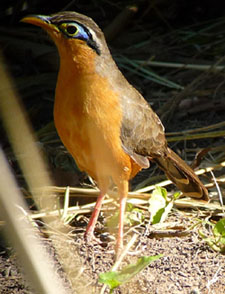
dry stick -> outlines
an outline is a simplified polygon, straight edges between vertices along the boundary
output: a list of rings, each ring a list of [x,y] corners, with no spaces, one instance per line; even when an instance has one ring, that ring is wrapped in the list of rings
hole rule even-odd
[[[121,253],[118,259],[112,267],[110,271],[116,271],[119,267],[122,262],[123,259],[126,255],[135,242],[138,236],[138,234],[134,234],[124,249]],[[107,285],[104,285],[101,290],[100,294],[104,294],[104,292],[106,289]]]
[[[7,235],[17,252],[21,263],[30,281],[33,288],[35,289],[36,293],[49,294],[61,294],[66,293],[63,283],[59,276],[55,274],[55,273],[51,267],[52,261],[49,255],[44,249],[43,244],[42,247],[37,233],[27,220],[28,220],[29,214],[25,217],[23,211],[29,211],[24,202],[22,194],[19,193],[19,189],[16,184],[15,180],[12,175],[6,159],[2,150],[0,148],[0,168],[1,172],[0,181],[0,211],[1,215],[6,222]]]
[[[142,188],[128,193],[128,198],[131,198],[135,196],[138,197],[138,196],[141,198],[147,195],[142,194],[153,190],[154,190],[156,186],[160,186],[163,187],[168,185],[172,183],[170,180],[166,180],[159,183]],[[81,188],[70,188],[70,197],[75,196],[73,195],[74,193],[77,198],[77,196],[86,197],[91,197],[95,196],[97,197],[99,193],[98,190],[93,189]],[[225,167],[225,161],[224,161],[219,164],[209,167],[200,169],[195,172],[197,175],[201,175],[209,172],[215,170]],[[49,191],[48,192],[48,193],[53,192],[64,194],[66,189],[65,187],[60,187],[51,186],[44,188]],[[88,209],[94,205],[92,204],[88,204],[83,206],[79,207],[82,209]],[[108,199],[110,200],[105,200],[105,203],[109,203],[113,201],[112,199]],[[207,186],[212,185],[208,184],[210,185],[205,185]],[[70,208],[67,209],[70,210]]]
[[[199,70],[206,71],[211,70],[213,66],[213,71],[221,71],[225,69],[225,67],[224,65],[220,66],[210,65],[189,64],[175,63],[155,61],[146,60],[148,61],[135,60],[137,63],[147,65],[158,67],[163,67],[185,69]]]
[[[214,181],[215,185],[216,186],[219,197],[220,202],[224,216],[225,216],[225,214],[223,204],[223,200],[221,191],[219,186],[217,182],[213,172],[211,170],[210,172]]]
[[[186,134],[180,136],[176,136],[167,138],[167,141],[170,142],[186,140],[194,140],[199,139],[210,138],[223,137],[225,134],[225,130],[218,130],[220,131],[215,131],[206,133],[190,134],[186,133]]]
[[[212,292],[211,291],[210,288],[212,284],[216,283],[216,282],[219,278],[219,273],[222,268],[222,265],[219,265],[216,272],[212,278],[211,280],[208,280],[207,285],[208,293]]]
[[[63,221],[64,221],[68,214],[69,203],[70,189],[69,187],[66,187],[64,202],[63,212],[61,218]]]
[[[208,71],[204,72],[201,74],[189,84],[186,86],[184,90],[183,90],[175,96],[172,100],[173,101],[170,100],[166,103],[163,106],[158,112],[159,115],[161,119],[164,123],[166,123],[173,117],[175,109],[179,104],[179,103],[185,95],[189,94],[190,91],[199,84],[201,83],[204,78],[208,77],[211,72],[213,72],[214,67],[218,66],[224,59],[225,58],[224,56],[217,61]]]
[[[216,129],[218,128],[225,127],[225,123],[224,121],[219,123],[218,123],[199,128],[187,130],[175,132],[168,132],[167,131],[166,136],[170,137],[168,136],[175,136],[189,134],[193,133],[197,133],[205,131],[212,129]]]
[[[76,206],[68,207],[67,212],[68,215],[74,214],[79,215],[90,213],[92,212],[95,205],[95,203],[96,202],[81,206]],[[34,213],[31,215],[32,219],[47,218],[51,218],[54,216],[58,216],[63,214],[63,209],[58,209],[60,210],[52,210],[48,212],[42,212]],[[113,202],[113,199],[108,199],[110,200],[105,200],[104,199],[103,204],[108,204]],[[109,208],[104,208],[104,207],[100,210],[102,211],[109,210]]]

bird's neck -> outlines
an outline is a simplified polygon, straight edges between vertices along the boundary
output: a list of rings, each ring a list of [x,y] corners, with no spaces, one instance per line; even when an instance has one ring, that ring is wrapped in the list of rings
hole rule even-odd
[[[80,78],[85,78],[85,75],[93,75],[95,72],[95,66],[97,54],[90,48],[81,40],[76,40],[76,42],[72,43],[72,41],[67,40],[67,42],[65,42],[64,46],[58,46],[59,53],[60,57],[60,70],[65,76],[71,75],[76,76],[80,76]]]

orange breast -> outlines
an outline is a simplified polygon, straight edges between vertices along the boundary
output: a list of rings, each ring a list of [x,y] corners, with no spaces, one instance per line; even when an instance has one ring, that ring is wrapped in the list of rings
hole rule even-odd
[[[85,69],[76,66],[76,61],[73,65],[70,60],[63,59],[61,55],[61,65],[59,73],[55,99],[54,114],[55,124],[60,137],[67,149],[71,153],[80,169],[85,171],[98,181],[110,176],[116,184],[124,179],[128,180],[135,173],[141,169],[136,167],[132,173],[133,162],[127,154],[122,149],[120,137],[120,130],[122,118],[122,113],[119,103],[118,94],[111,89],[106,78],[99,75],[94,71],[93,56],[86,57]],[[79,59],[79,52],[76,52],[76,59]],[[81,56],[84,56],[83,51]]]

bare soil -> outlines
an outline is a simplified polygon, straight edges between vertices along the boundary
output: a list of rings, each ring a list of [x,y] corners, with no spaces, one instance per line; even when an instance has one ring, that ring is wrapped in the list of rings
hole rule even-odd
[[[190,231],[188,235],[183,237],[179,236],[179,231],[177,237],[150,237],[154,230],[150,228],[150,232],[146,232],[146,227],[142,227],[138,229],[139,236],[138,240],[122,262],[121,267],[132,263],[136,263],[138,258],[142,256],[151,256],[160,254],[164,255],[159,260],[155,261],[142,271],[129,282],[118,288],[114,293],[156,293],[160,294],[167,293],[185,293],[189,294],[200,293],[213,293],[217,294],[224,293],[225,285],[224,274],[225,276],[225,256],[212,250],[205,242],[200,239],[196,228]],[[61,276],[66,281],[65,286],[68,290],[68,293],[100,293],[101,289],[103,285],[97,282],[100,273],[109,271],[114,263],[115,255],[114,249],[115,241],[104,241],[102,245],[97,242],[86,243],[83,233],[76,232],[77,229],[81,232],[81,228],[74,228],[68,235],[55,235],[54,241],[59,253],[64,252],[63,262],[66,266],[69,279],[69,282],[62,273]],[[16,262],[16,254],[10,253],[2,248],[0,254],[0,293],[9,294],[36,293],[29,288],[28,284]],[[185,213],[173,211],[167,221],[176,223],[176,226],[187,227],[194,223],[194,217],[186,217]],[[48,251],[55,261],[52,265],[59,272],[61,268],[56,254],[49,240],[43,239],[43,246],[47,247]],[[131,231],[125,238],[126,243],[134,232]],[[105,293],[109,293],[107,289]]]

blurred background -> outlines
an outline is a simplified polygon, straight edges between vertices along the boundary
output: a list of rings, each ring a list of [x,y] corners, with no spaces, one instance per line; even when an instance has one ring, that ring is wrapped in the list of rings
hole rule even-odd
[[[57,185],[80,185],[87,177],[78,171],[74,162],[61,143],[54,128],[53,119],[53,113],[54,91],[59,63],[57,51],[50,39],[41,29],[27,24],[20,23],[20,19],[29,14],[49,14],[63,10],[73,10],[87,15],[94,19],[104,31],[111,51],[119,67],[127,78],[143,95],[162,119],[167,132],[174,132],[185,131],[216,124],[224,121],[224,111],[225,107],[224,96],[225,91],[223,66],[224,62],[225,42],[225,4],[223,0],[207,1],[187,1],[183,0],[169,1],[165,0],[157,1],[110,1],[106,0],[90,1],[14,1],[0,2],[0,45],[9,71],[29,117],[38,139],[37,143],[40,149],[44,150],[54,179]],[[197,131],[193,140],[188,139],[174,140],[169,135],[170,146],[188,161],[192,161],[195,154],[202,148],[217,147],[223,144],[223,137],[217,134],[218,128],[211,127],[210,132],[216,132],[208,136],[204,134],[204,139],[199,139]],[[1,144],[4,149],[11,164],[17,174],[19,182],[23,185],[23,179],[10,148],[5,131],[0,124],[0,132]],[[135,186],[140,180],[135,179]],[[224,155],[220,149],[220,157]],[[208,156],[208,160],[212,160],[212,156]],[[143,178],[143,173],[137,177]]]

